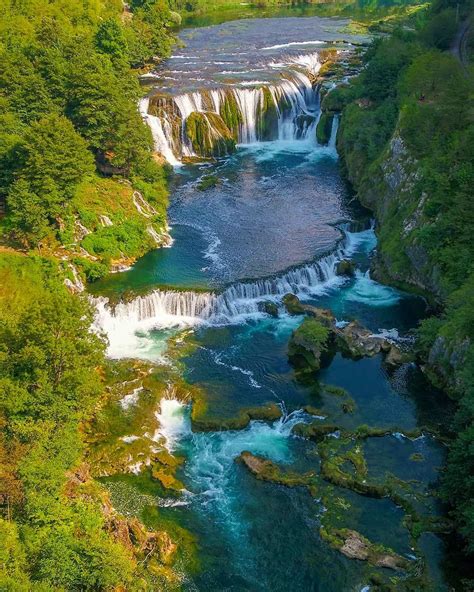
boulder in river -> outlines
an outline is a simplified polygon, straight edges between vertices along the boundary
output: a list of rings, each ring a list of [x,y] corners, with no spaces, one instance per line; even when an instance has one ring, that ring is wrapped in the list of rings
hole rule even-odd
[[[403,570],[407,568],[408,561],[390,549],[374,544],[358,532],[354,530],[346,529],[341,529],[327,530],[323,528],[321,530],[322,537],[348,558],[366,561],[374,566],[388,568],[394,570]]]
[[[278,307],[276,303],[269,301],[265,301],[263,304],[263,309],[265,313],[275,318],[277,318],[279,314],[278,311]]]
[[[347,259],[343,259],[337,263],[336,268],[336,274],[339,276],[347,276],[352,277],[355,273],[355,265],[353,261]]]
[[[301,373],[317,372],[321,366],[327,363],[330,343],[330,330],[318,320],[314,318],[306,318],[300,326],[293,332],[289,342],[288,351],[288,355],[291,362],[297,371]]]

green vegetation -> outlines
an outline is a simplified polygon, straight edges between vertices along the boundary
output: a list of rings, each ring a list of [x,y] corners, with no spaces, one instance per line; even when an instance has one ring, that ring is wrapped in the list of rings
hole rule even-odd
[[[7,1],[0,17],[0,58],[2,65],[0,76],[0,201],[6,203],[7,217],[2,221],[1,240],[14,246],[54,253],[63,245],[67,249],[60,254],[76,261],[90,280],[105,273],[113,260],[133,259],[156,245],[160,233],[164,232],[167,200],[165,171],[153,158],[153,144],[150,131],[141,118],[136,107],[140,94],[137,78],[130,68],[169,55],[173,38],[169,30],[173,23],[173,17],[163,0],[146,2],[129,12],[119,2],[91,3],[32,0],[26,3]],[[133,189],[148,202],[141,214],[132,202]],[[101,203],[92,196],[94,192],[105,198]]]
[[[186,134],[189,139],[196,154],[207,157],[218,156],[224,156],[235,150],[235,140],[220,115],[212,112],[202,113],[194,112],[185,120]]]
[[[128,10],[115,0],[100,2],[30,0],[26,2],[5,1],[0,20],[0,205],[6,205],[6,216],[1,220],[0,237],[0,485],[0,589],[13,591],[118,590],[178,589],[180,582],[172,567],[175,547],[166,532],[150,533],[138,521],[130,523],[112,508],[107,492],[92,478],[84,459],[90,443],[85,443],[85,428],[99,411],[107,397],[103,338],[89,330],[94,316],[87,299],[70,293],[63,282],[76,280],[75,266],[89,281],[101,276],[116,262],[131,260],[155,246],[166,227],[166,170],[154,160],[152,138],[136,107],[141,92],[132,69],[168,55],[174,38],[170,32],[174,17],[164,2],[152,0]]]
[[[317,125],[316,132],[316,137],[319,144],[324,145],[328,145],[331,135],[332,127],[334,116],[331,112],[323,112]]]
[[[288,345],[288,355],[291,362],[295,367],[298,374],[303,374],[312,373],[319,370],[321,365],[325,363],[328,356],[328,349],[330,338],[330,330],[318,320],[311,318],[305,318],[302,324],[293,332]]]
[[[468,2],[458,5],[448,0],[441,0],[433,5],[425,20],[418,20],[414,29],[398,29],[389,38],[375,41],[365,57],[366,67],[355,81],[327,95],[325,100],[343,110],[338,144],[348,176],[354,185],[362,202],[375,210],[379,221],[379,254],[376,271],[378,275],[400,286],[429,294],[442,311],[441,316],[428,318],[421,325],[418,342],[419,354],[432,381],[452,393],[459,401],[459,408],[453,428],[456,438],[449,453],[443,490],[446,501],[450,503],[459,531],[465,538],[467,553],[474,553],[474,524],[472,472],[474,467],[474,293],[472,189],[474,182],[474,126],[472,116],[474,81],[472,66],[461,64],[457,57],[447,52],[462,21],[472,9]]]
[[[91,414],[102,391],[99,369],[104,348],[100,338],[90,332],[91,312],[86,302],[68,293],[62,282],[56,263],[46,260],[35,260],[14,254],[2,256],[0,263],[0,353],[1,381],[0,418],[3,434],[0,444],[2,462],[1,521],[2,540],[8,542],[0,573],[0,589],[7,590],[104,589],[130,581],[134,565],[124,548],[107,536],[98,500],[68,493],[68,473],[80,464],[83,447],[78,424]]]

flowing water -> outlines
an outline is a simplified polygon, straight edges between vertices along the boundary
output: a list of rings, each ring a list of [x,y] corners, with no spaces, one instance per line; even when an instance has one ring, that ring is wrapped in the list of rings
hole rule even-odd
[[[424,312],[424,302],[371,280],[369,266],[377,241],[368,215],[356,207],[341,177],[335,145],[337,119],[329,146],[318,146],[314,132],[319,115],[319,93],[310,80],[320,66],[319,51],[330,46],[343,51],[355,40],[339,32],[344,22],[319,18],[295,19],[245,20],[183,32],[185,45],[153,76],[157,88],[140,106],[152,129],[157,149],[176,167],[169,213],[174,246],[147,254],[130,271],[115,275],[95,285],[97,325],[109,335],[111,357],[140,357],[160,361],[165,355],[165,338],[182,327],[193,327],[198,346],[184,361],[184,378],[205,390],[210,417],[232,417],[245,407],[274,402],[282,406],[283,418],[273,423],[253,421],[244,430],[193,434],[188,406],[174,399],[163,401],[156,414],[161,426],[159,433],[169,450],[186,456],[179,477],[187,487],[177,502],[161,505],[160,512],[196,534],[203,570],[186,581],[185,590],[228,591],[339,591],[369,590],[366,564],[350,560],[330,548],[319,536],[319,524],[327,508],[301,488],[286,488],[257,480],[234,460],[245,449],[301,473],[318,469],[319,461],[315,445],[291,435],[294,424],[315,420],[301,409],[307,404],[322,409],[330,422],[350,430],[362,424],[403,430],[422,425],[440,426],[444,421],[444,401],[429,389],[417,368],[409,363],[389,372],[379,357],[351,360],[338,354],[318,378],[320,382],[345,387],[355,403],[354,413],[343,413],[339,401],[324,394],[317,382],[298,383],[287,358],[287,340],[302,318],[287,315],[280,300],[290,291],[306,302],[330,308],[341,322],[355,318],[375,333],[381,333],[403,344]],[[429,435],[413,440],[396,433],[364,442],[364,450],[371,479],[383,479],[388,474],[416,482],[417,491],[424,493],[435,483],[444,457],[443,446]],[[409,558],[413,558],[402,510],[387,499],[368,499],[350,491],[325,486],[340,509],[340,527],[351,528]],[[186,135],[186,121],[192,112],[219,114],[230,95],[239,109],[238,150],[211,163],[182,164],[194,152]],[[440,564],[444,543],[434,535],[424,535],[422,550],[434,591],[446,589]],[[261,132],[263,97],[270,96],[277,115],[271,128]],[[352,279],[336,275],[337,261],[352,258],[358,270]],[[211,174],[218,178],[218,184],[201,192],[197,187],[203,176]],[[262,308],[268,300],[279,306],[279,318],[269,317]],[[113,307],[111,300],[126,294],[126,298]],[[160,108],[149,113],[150,104]]]

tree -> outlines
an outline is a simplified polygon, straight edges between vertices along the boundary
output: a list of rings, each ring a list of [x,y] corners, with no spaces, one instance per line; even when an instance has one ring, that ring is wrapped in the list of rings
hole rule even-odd
[[[7,201],[9,213],[9,221],[15,233],[26,245],[32,245],[39,242],[46,237],[50,229],[49,227],[48,210],[46,203],[32,190],[29,184],[25,179],[21,179],[12,185],[7,196]]]
[[[31,125],[25,136],[23,147],[23,157],[24,165],[19,176],[27,181],[33,191],[40,195],[51,192],[51,188],[55,187],[64,198],[72,197],[75,187],[87,175],[94,171],[93,159],[84,140],[75,130],[72,124],[66,117],[54,114],[50,114]]]
[[[121,25],[115,18],[109,18],[100,23],[99,27],[95,36],[95,40],[98,50],[111,56],[114,60],[121,61],[128,59],[128,45]]]

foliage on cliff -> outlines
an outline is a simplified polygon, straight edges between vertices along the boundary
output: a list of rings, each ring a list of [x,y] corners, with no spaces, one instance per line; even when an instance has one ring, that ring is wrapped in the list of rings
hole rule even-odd
[[[5,590],[103,589],[129,581],[134,564],[123,548],[107,536],[99,506],[91,499],[69,499],[66,493],[67,472],[80,462],[82,450],[79,422],[91,413],[102,390],[98,367],[103,355],[103,342],[90,331],[91,313],[85,302],[69,294],[63,285],[55,262],[3,254],[0,263],[0,376],[0,420],[3,429],[0,444],[2,475],[0,532],[4,546],[0,572],[0,589]]]
[[[448,0],[434,4],[429,20],[416,31],[398,31],[388,39],[376,41],[366,56],[367,66],[357,80],[334,95],[344,106],[338,143],[349,179],[353,182],[361,201],[375,210],[379,223],[379,239],[378,272],[397,284],[422,290],[431,295],[443,311],[440,317],[433,317],[423,322],[419,334],[419,348],[428,374],[433,381],[448,389],[461,401],[454,428],[457,435],[449,456],[444,487],[446,500],[454,505],[453,513],[461,533],[465,536],[469,553],[474,551],[474,514],[472,510],[473,489],[470,476],[474,462],[473,444],[474,408],[474,265],[472,189],[474,185],[474,133],[473,106],[474,80],[472,69],[466,68],[448,51],[458,25],[471,8],[467,5],[461,6],[457,22],[455,6]]]
[[[83,225],[82,214],[87,218],[87,196],[103,176],[127,179],[157,211],[158,219],[141,220],[136,234],[151,246],[153,242],[145,232],[150,223],[158,235],[164,225],[166,208],[166,185],[163,167],[154,160],[151,133],[140,117],[137,107],[140,91],[136,76],[130,67],[168,56],[173,38],[170,32],[172,16],[164,0],[149,1],[129,12],[116,0],[89,3],[34,0],[19,3],[7,0],[0,16],[0,197],[7,207],[7,217],[2,226],[4,240],[14,240],[28,248],[42,247],[53,250],[68,237],[80,248],[83,235],[74,236],[75,221]],[[106,268],[129,228],[116,224],[105,231],[112,245],[99,260]],[[120,185],[109,184],[110,195],[121,199]],[[141,250],[125,248],[124,257],[141,255]]]
[[[95,412],[104,392],[102,369],[104,362],[104,340],[91,332],[92,311],[86,300],[67,291],[63,279],[70,271],[68,260],[81,265],[91,280],[106,271],[113,258],[134,257],[156,244],[156,236],[164,225],[167,201],[165,170],[153,160],[151,135],[136,109],[141,90],[130,67],[168,55],[172,42],[169,8],[159,0],[148,2],[132,14],[117,0],[83,2],[78,0],[6,0],[0,15],[0,202],[8,214],[1,221],[1,242],[10,246],[0,246],[0,510],[0,590],[21,591],[144,589],[135,547],[116,534],[125,532],[126,522],[120,523],[101,487],[81,471],[84,449],[81,425]],[[149,536],[134,524],[136,536]],[[20,247],[29,254],[12,251],[11,246]],[[47,253],[56,257],[39,257]]]

